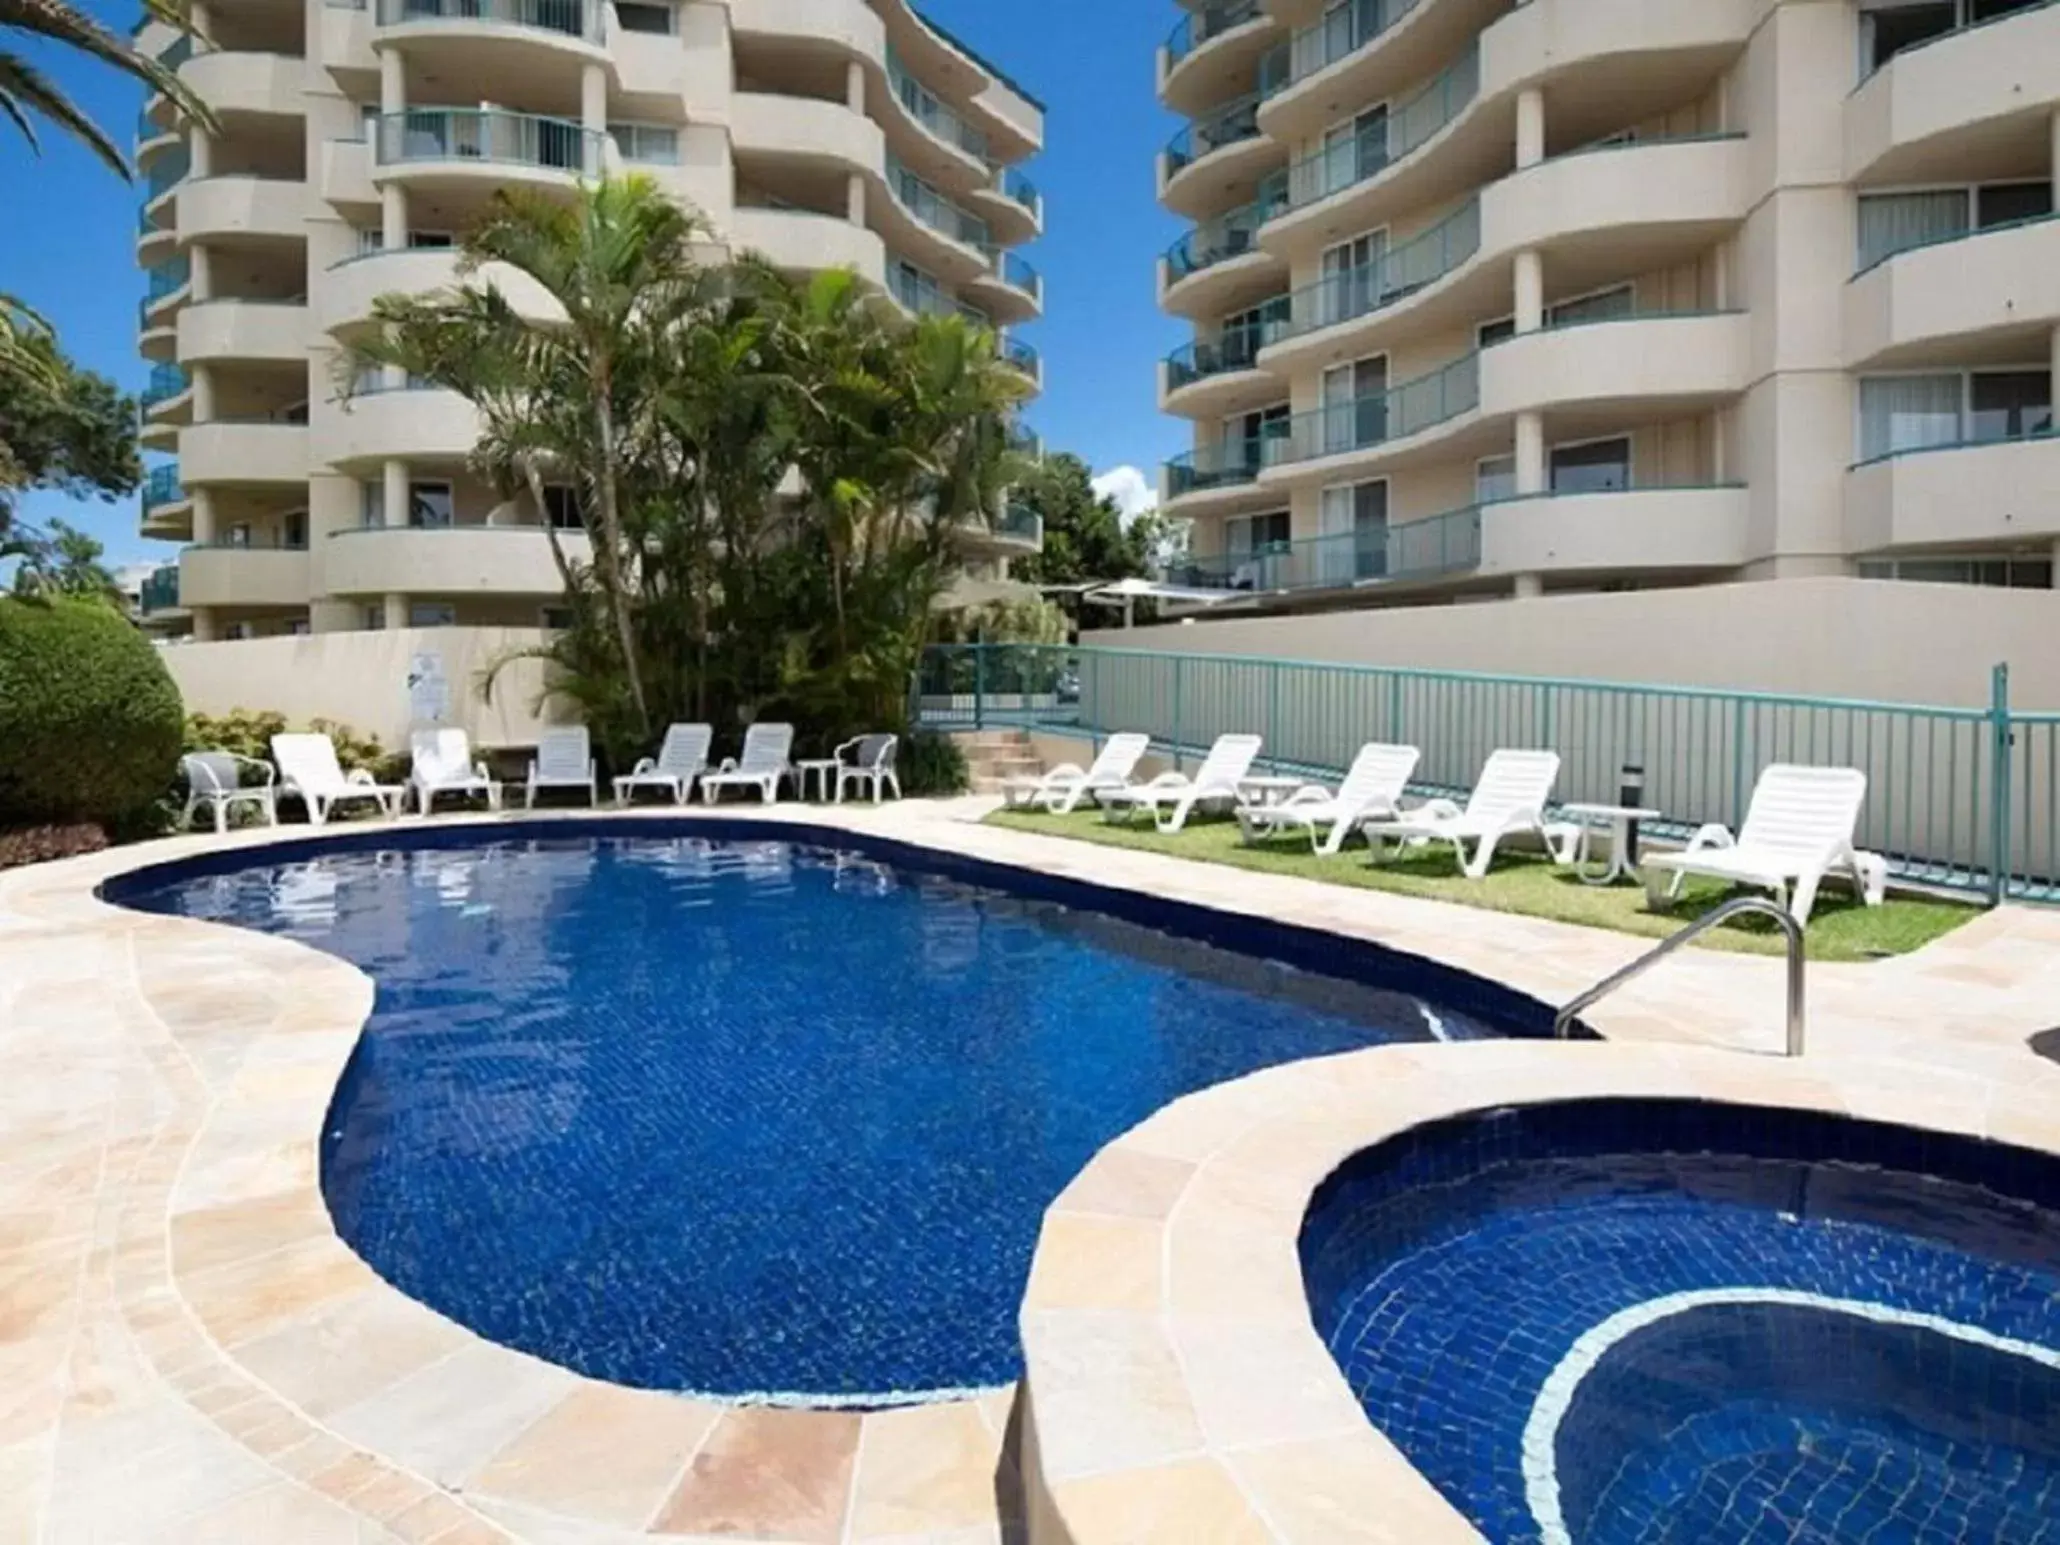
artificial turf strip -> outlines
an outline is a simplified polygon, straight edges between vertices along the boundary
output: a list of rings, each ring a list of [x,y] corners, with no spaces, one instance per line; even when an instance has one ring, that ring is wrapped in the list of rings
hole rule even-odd
[[[1008,809],[987,817],[990,824],[1330,883],[1401,894],[1659,938],[1670,934],[1732,893],[1718,881],[1689,878],[1678,900],[1648,911],[1643,887],[1626,880],[1610,887],[1591,887],[1539,855],[1504,852],[1487,878],[1472,882],[1459,874],[1449,845],[1408,850],[1375,868],[1358,838],[1334,858],[1313,855],[1306,836],[1272,838],[1248,848],[1234,819],[1195,819],[1180,833],[1162,836],[1147,821],[1132,825],[1106,823],[1095,811],[1063,816]],[[1806,934],[1808,958],[1829,961],[1860,961],[1913,951],[1979,915],[1976,906],[1930,898],[1893,896],[1881,907],[1867,908],[1836,879],[1820,889]],[[1781,952],[1780,933],[1771,919],[1747,914],[1705,934],[1700,942],[1722,949],[1769,954]]]

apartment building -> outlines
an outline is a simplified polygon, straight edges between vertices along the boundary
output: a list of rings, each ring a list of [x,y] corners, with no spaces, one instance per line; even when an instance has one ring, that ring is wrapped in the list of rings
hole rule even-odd
[[[794,273],[850,266],[904,313],[957,310],[995,328],[1014,367],[1041,383],[1039,354],[1016,330],[1041,314],[1042,281],[1016,249],[1041,233],[1043,201],[1019,166],[1042,146],[1043,108],[999,70],[899,0],[578,0],[203,0],[192,8],[201,43],[150,20],[138,34],[218,115],[219,133],[199,133],[160,95],[145,104],[137,134],[144,193],[137,241],[148,279],[139,342],[154,368],[144,404],[145,449],[176,454],[148,472],[142,533],[185,545],[141,590],[150,627],[201,641],[412,628],[537,629],[552,625],[561,589],[545,527],[577,553],[587,541],[569,488],[507,503],[465,469],[480,426],[467,401],[387,373],[339,400],[337,354],[383,293],[432,291],[456,282],[454,241],[501,186],[566,193],[599,172],[641,171],[702,212],[729,248],[757,250]],[[1035,519],[1013,514],[962,533],[968,569],[992,575],[1042,540]],[[518,307],[545,308],[544,294],[518,273],[486,271]]]
[[[1188,122],[1158,159],[1160,200],[1192,225],[1159,263],[1161,305],[1193,326],[1193,340],[1160,365],[1162,409],[1194,423],[1194,446],[1163,469],[1164,509],[1194,522],[1188,584],[1235,593],[1233,609],[1293,610],[1836,576],[2050,589],[2060,528],[2060,449],[2051,414],[2060,316],[2060,5],[2019,0],[1226,0],[1185,10],[1157,59],[1160,99]]]

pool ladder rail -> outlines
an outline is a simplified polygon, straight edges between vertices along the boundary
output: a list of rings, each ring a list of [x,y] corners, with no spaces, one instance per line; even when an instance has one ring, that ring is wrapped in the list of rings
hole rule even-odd
[[[1555,1038],[1565,1039],[1572,1023],[1586,1010],[1707,931],[1738,915],[1754,913],[1774,919],[1784,935],[1787,965],[1786,980],[1786,1055],[1799,1058],[1804,1052],[1806,1023],[1804,934],[1802,927],[1783,906],[1763,897],[1740,897],[1724,902],[1569,1002],[1555,1017],[1553,1028]]]

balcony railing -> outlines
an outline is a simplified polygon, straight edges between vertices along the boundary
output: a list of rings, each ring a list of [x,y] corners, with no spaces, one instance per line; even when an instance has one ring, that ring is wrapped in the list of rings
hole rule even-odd
[[[1004,340],[1002,348],[1003,359],[1033,380],[1042,380],[1041,358],[1037,349],[1026,341],[1011,337]]]
[[[936,94],[908,71],[892,46],[888,48],[887,69],[890,86],[904,110],[935,137],[981,160],[985,160],[990,149],[987,135],[943,103]]]
[[[309,549],[305,532],[270,530],[220,537],[207,541],[197,541],[187,544],[181,551],[221,551],[304,552]]]
[[[1378,312],[1452,272],[1476,253],[1480,244],[1480,207],[1476,198],[1421,235],[1367,263],[1329,276],[1292,294],[1289,317],[1269,341],[1287,339]]]
[[[1938,427],[1923,426],[1893,436],[1897,443],[1861,456],[1853,465],[1855,469],[1924,453],[1972,449],[2024,442],[2060,443],[2060,430],[2056,430],[2051,407],[2032,404],[2011,409],[1990,411],[1969,410],[1940,416]]]
[[[377,159],[380,166],[451,161],[542,167],[576,173],[600,171],[602,134],[590,133],[575,121],[488,109],[423,108],[384,115],[378,120]]]
[[[140,403],[145,414],[160,404],[184,395],[190,388],[190,382],[183,367],[175,363],[159,363],[152,371],[147,385],[140,395]]]
[[[596,43],[603,39],[601,7],[595,0],[378,0],[376,19],[380,27],[427,21],[455,21],[503,25],[549,32]]]
[[[1415,151],[1445,128],[1478,97],[1480,75],[1478,50],[1471,50],[1378,123],[1295,163],[1289,170],[1287,208],[1297,208],[1318,201],[1374,177]]]
[[[183,146],[176,151],[153,161],[145,176],[145,203],[150,203],[162,196],[187,177],[190,170],[190,152]]]
[[[141,499],[143,512],[147,516],[156,508],[185,502],[187,496],[180,483],[177,463],[167,463],[153,468],[147,473],[143,486]]]
[[[965,210],[917,176],[895,157],[887,158],[887,179],[894,196],[918,222],[950,239],[973,246],[983,246],[991,239],[987,222]]]
[[[1033,508],[1019,504],[1010,504],[991,522],[991,530],[995,536],[1041,546],[1043,532],[1043,522],[1041,514]]]
[[[1189,493],[1248,484],[1256,480],[1261,467],[1278,458],[1270,454],[1273,446],[1285,434],[1286,422],[1281,421],[1258,436],[1238,436],[1203,445],[1166,463],[1169,498]]]
[[[998,169],[996,185],[1002,194],[1035,214],[1042,214],[1042,195],[1034,183],[1026,176],[1011,166]]]
[[[142,614],[147,616],[179,608],[179,569],[176,563],[161,566],[145,577],[140,587],[139,608]]]
[[[158,53],[158,60],[166,69],[175,71],[194,54],[196,45],[194,35],[183,32]]]
[[[1346,588],[1374,582],[1405,582],[1469,571],[1479,566],[1481,551],[1481,511],[1477,506],[1378,528],[1275,544],[1255,552],[1203,555],[1169,572],[1168,582],[1189,587],[1259,593]]]
[[[188,255],[181,254],[147,269],[146,303],[154,303],[184,288],[190,283],[191,265]]]
[[[1209,3],[1183,16],[1169,34],[1166,44],[1169,64],[1177,64],[1200,45],[1221,34],[1258,17],[1260,13],[1259,0],[1220,0],[1220,3]]]
[[[1245,321],[1223,329],[1215,339],[1198,339],[1169,355],[1166,360],[1169,391],[1221,374],[1255,368],[1257,353],[1267,338],[1267,323],[1262,321]]]
[[[1037,269],[1025,259],[1013,251],[989,248],[986,253],[991,267],[1004,283],[1029,295],[1041,304],[1042,298],[1042,278]]]
[[[1974,8],[1960,7],[1956,16],[1950,7],[1941,7],[1951,18],[1944,27],[1923,37],[1914,39],[1896,48],[1877,64],[1863,56],[1861,67],[1862,84],[1890,63],[1908,53],[1959,35],[1964,32],[1996,25],[2024,12],[2043,9],[2057,0],[2015,0],[2007,5],[1992,4]]]
[[[1904,253],[1987,235],[2060,221],[2060,212],[2047,212],[1978,226],[1971,224],[1933,231],[1913,230],[1881,233],[1870,243],[1863,237],[1855,278]]]
[[[1181,130],[1167,146],[1167,176],[1174,176],[1196,161],[1221,148],[1255,138],[1259,135],[1258,110],[1262,98],[1255,92],[1225,105]]]
[[[1285,78],[1278,83],[1284,87],[1298,82],[1364,48],[1416,9],[1421,0],[1350,0],[1329,10],[1319,22],[1298,31],[1290,41]]]
[[[1479,403],[1479,354],[1469,353],[1440,369],[1388,389],[1293,416],[1283,441],[1269,444],[1268,465],[1293,463],[1374,448],[1391,440],[1408,437],[1476,408]]]
[[[1284,174],[1266,180],[1255,203],[1204,222],[1173,245],[1165,254],[1170,279],[1174,282],[1229,260],[1257,250],[1257,232],[1264,223],[1285,206],[1286,191]]]

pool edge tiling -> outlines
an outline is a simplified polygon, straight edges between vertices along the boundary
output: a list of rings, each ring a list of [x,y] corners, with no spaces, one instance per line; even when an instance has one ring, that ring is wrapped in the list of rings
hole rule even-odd
[[[594,1383],[479,1340],[388,1289],[334,1237],[316,1187],[315,1142],[326,1103],[370,1006],[370,983],[351,966],[277,938],[120,910],[93,895],[102,879],[159,860],[266,846],[262,833],[179,839],[0,874],[0,1373],[0,1538],[534,1541],[613,1545],[637,1538],[989,1541],[1000,1536],[1011,1490],[1004,1398],[875,1415],[720,1410]],[[1471,1535],[1360,1416],[1310,1328],[1291,1249],[1303,1202],[1326,1168],[1383,1133],[1486,1100],[1683,1091],[1847,1109],[2060,1150],[2060,1071],[2025,1049],[2060,1001],[2060,917],[2007,909],[1903,961],[1812,971],[1814,1054],[1803,1067],[1683,1042],[1762,1048],[1777,1038],[1778,965],[1734,957],[1687,958],[1615,999],[1594,1022],[1614,1043],[1385,1048],[1275,1069],[1180,1100],[1103,1150],[1048,1213],[1023,1321],[1030,1371],[1024,1445],[1033,1538],[1434,1541]],[[1527,920],[1117,852],[971,825],[973,806],[800,811],[800,818],[1025,869],[1371,940],[1558,1001],[1628,958],[1638,942]]]

